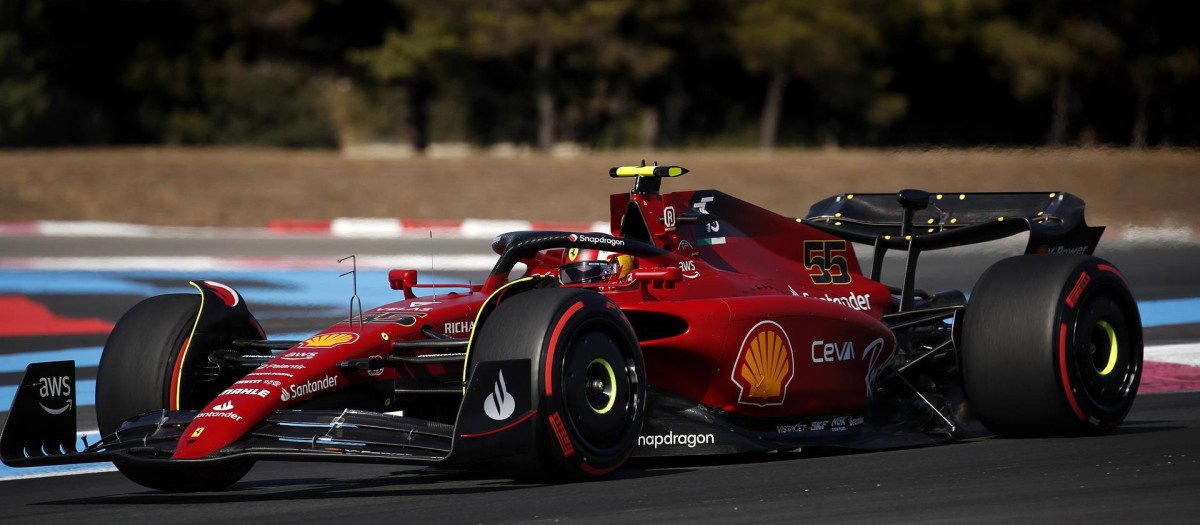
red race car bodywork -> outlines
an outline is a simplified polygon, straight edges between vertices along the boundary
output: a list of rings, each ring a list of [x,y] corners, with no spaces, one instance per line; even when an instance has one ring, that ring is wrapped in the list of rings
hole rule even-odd
[[[920,251],[989,240],[1030,231],[1029,253],[1092,252],[1102,230],[1082,223],[1082,201],[1063,193],[931,195],[909,189],[898,195],[838,195],[816,204],[804,219],[784,217],[714,190],[659,193],[660,182],[687,172],[676,166],[614,168],[611,175],[635,177],[634,191],[610,196],[612,233],[516,232],[497,237],[492,246],[500,258],[483,285],[421,285],[414,270],[393,270],[388,281],[405,299],[358,313],[302,341],[269,341],[237,291],[220,283],[198,280],[199,305],[175,298],[184,325],[154,336],[146,326],[166,326],[165,306],[130,311],[111,337],[99,372],[97,400],[103,441],[79,453],[65,441],[68,424],[36,410],[34,393],[19,393],[4,434],[3,461],[15,466],[113,460],[136,482],[169,490],[213,488],[235,482],[255,459],[278,459],[457,464],[578,479],[606,475],[632,455],[706,454],[788,449],[813,445],[876,447],[985,434],[975,417],[998,433],[1097,433],[1118,425],[1136,392],[1141,360],[1140,322],[1119,273],[1101,260],[1040,255],[1018,261],[1006,283],[1034,271],[1054,279],[1047,293],[1026,300],[1043,307],[1049,339],[1035,341],[1037,356],[1049,355],[1043,396],[1058,408],[1037,419],[1013,421],[1012,392],[997,386],[971,392],[964,375],[986,385],[998,361],[963,362],[964,340],[994,340],[996,335],[967,321],[997,315],[997,307],[967,307],[965,293],[924,293],[912,281]],[[147,369],[149,394],[128,402],[131,386],[110,378],[131,369],[133,349],[149,339],[162,355],[160,369]],[[877,281],[888,249],[908,253],[905,283],[892,288]],[[32,365],[29,376],[74,375],[67,363]],[[873,246],[873,271],[864,275],[853,247],[855,242]],[[605,270],[599,278],[570,282],[567,267]],[[1112,346],[1093,364],[1068,349]],[[600,251],[613,254],[598,261],[578,260]],[[435,295],[416,296],[417,289],[437,286]],[[1074,301],[1093,306],[1076,314]],[[1052,258],[1051,271],[1035,270]],[[514,280],[517,263],[526,269]]]

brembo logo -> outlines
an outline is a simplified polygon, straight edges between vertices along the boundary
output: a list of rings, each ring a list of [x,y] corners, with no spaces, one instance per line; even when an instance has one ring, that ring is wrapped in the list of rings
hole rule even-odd
[[[484,411],[487,416],[494,420],[501,421],[506,419],[512,415],[515,410],[515,400],[507,390],[502,370],[498,376],[498,380],[494,385],[492,393],[488,395],[484,402]]]
[[[297,398],[338,386],[338,376],[326,376],[325,378],[313,381],[308,381],[300,385],[289,385],[288,390],[281,393],[281,401],[286,402],[293,398]]]
[[[61,376],[59,377],[44,377],[38,378],[39,392],[39,397],[42,399],[70,396],[72,391],[70,376]],[[72,408],[72,401],[68,398],[64,407],[52,409],[39,402],[39,406],[47,413],[53,415],[59,415],[64,413]]]

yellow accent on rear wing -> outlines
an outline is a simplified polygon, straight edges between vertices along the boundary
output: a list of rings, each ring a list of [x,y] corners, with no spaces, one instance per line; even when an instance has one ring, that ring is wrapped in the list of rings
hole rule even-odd
[[[678,177],[689,172],[688,169],[678,166],[624,166],[614,167],[610,169],[610,177],[617,177]]]

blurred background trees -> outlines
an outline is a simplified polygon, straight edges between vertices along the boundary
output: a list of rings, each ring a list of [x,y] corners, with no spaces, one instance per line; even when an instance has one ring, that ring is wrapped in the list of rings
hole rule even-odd
[[[1196,146],[1200,140],[1200,33],[1193,28],[1196,9],[1186,0],[675,0],[205,0],[0,0],[0,147],[150,144],[194,144],[326,148],[382,142],[406,144],[419,153],[432,143],[509,144],[547,150],[562,142],[593,148],[647,147],[908,146],[1044,145]]]

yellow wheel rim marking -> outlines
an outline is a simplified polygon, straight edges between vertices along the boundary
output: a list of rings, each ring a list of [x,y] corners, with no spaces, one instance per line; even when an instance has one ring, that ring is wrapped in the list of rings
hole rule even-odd
[[[1104,329],[1110,344],[1108,361],[1104,369],[1099,371],[1100,376],[1105,376],[1111,373],[1114,369],[1117,361],[1118,349],[1118,344],[1115,332],[1111,325],[1105,321],[1099,321],[1098,326]]]
[[[591,361],[588,366],[589,369],[592,365],[598,364],[602,365],[605,369],[609,378],[609,384],[612,385],[613,391],[609,398],[607,405],[601,409],[591,408],[599,414],[606,414],[611,410],[615,403],[617,391],[616,377],[613,369],[609,363],[606,360],[598,358]]]

